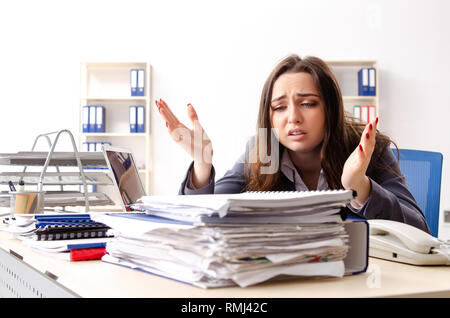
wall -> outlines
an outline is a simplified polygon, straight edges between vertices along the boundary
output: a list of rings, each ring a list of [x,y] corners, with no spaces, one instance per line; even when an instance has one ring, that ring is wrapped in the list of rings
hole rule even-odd
[[[380,122],[383,131],[391,136],[400,147],[441,151],[444,155],[444,162],[441,207],[450,209],[450,171],[448,160],[450,153],[449,133],[447,123],[450,113],[446,75],[450,73],[450,38],[448,34],[450,23],[446,16],[450,8],[449,1],[356,1],[202,1],[68,1],[38,1],[1,2],[0,7],[1,48],[0,55],[0,84],[2,108],[0,117],[1,153],[30,149],[35,134],[66,128],[78,133],[79,65],[80,61],[113,60],[149,60],[153,67],[152,98],[164,98],[183,122],[189,124],[186,113],[186,104],[190,101],[196,108],[201,122],[213,142],[217,175],[222,176],[243,150],[246,139],[254,130],[260,93],[266,76],[279,60],[289,54],[316,55],[324,59],[378,59],[380,69]],[[154,194],[176,193],[190,160],[169,138],[163,121],[153,112],[154,160]]]

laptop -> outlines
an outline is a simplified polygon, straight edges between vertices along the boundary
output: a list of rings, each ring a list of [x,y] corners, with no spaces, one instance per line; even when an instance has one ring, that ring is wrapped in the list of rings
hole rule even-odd
[[[135,203],[142,197],[146,195],[131,150],[124,148],[116,147],[107,145],[103,145],[103,153],[108,166],[112,173],[112,177],[115,187],[115,188],[121,199],[121,203],[123,211],[133,211],[129,206]]]

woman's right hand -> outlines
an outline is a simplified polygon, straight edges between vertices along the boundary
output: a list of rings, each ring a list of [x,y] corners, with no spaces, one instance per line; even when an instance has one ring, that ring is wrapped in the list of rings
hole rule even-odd
[[[155,101],[157,107],[166,124],[169,133],[172,139],[184,149],[194,160],[194,170],[192,176],[193,185],[197,188],[205,187],[209,182],[212,164],[212,160],[213,150],[211,141],[200,124],[195,110],[191,104],[187,105],[188,116],[192,123],[193,129],[190,129],[180,122],[176,116],[172,112],[166,103],[166,102],[161,99],[159,101]]]

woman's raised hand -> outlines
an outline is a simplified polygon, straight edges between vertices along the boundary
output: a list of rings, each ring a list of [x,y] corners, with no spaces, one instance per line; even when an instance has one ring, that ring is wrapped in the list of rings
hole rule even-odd
[[[187,104],[187,112],[193,128],[190,129],[180,122],[176,116],[172,112],[166,103],[166,102],[161,99],[155,102],[162,117],[165,120],[168,131],[172,139],[184,149],[194,160],[194,171],[192,180],[197,189],[207,184],[208,184],[212,163],[213,150],[211,141],[200,124],[198,118],[197,114],[194,108],[191,104]]]
[[[375,140],[378,121],[378,116],[375,120],[367,124],[362,134],[360,143],[356,149],[352,152],[344,164],[343,171],[341,178],[341,183],[345,189],[349,189],[356,190],[357,194],[356,201],[359,205],[363,205],[367,200],[370,194],[371,188],[370,181],[366,175],[366,172],[370,162],[375,147],[376,139]]]

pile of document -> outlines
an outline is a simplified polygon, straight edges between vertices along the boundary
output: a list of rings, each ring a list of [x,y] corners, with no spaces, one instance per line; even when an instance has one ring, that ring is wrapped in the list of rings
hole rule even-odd
[[[106,242],[113,240],[113,234],[107,232],[110,228],[104,224],[92,220],[89,214],[57,214],[18,215],[15,217],[4,217],[1,230],[8,232],[14,237],[20,240],[26,245],[38,252],[43,253],[58,258],[72,261],[98,259],[105,255]]]
[[[204,288],[237,285],[245,287],[273,279],[284,279],[296,276],[325,276],[342,277],[344,273],[344,259],[348,250],[347,237],[342,221],[341,213],[352,197],[352,191],[339,190],[335,191],[291,192],[260,192],[225,195],[150,196],[142,197],[133,208],[144,212],[113,213],[97,214],[92,218],[111,227],[116,239],[106,244],[107,253],[101,260],[155,274]]]

